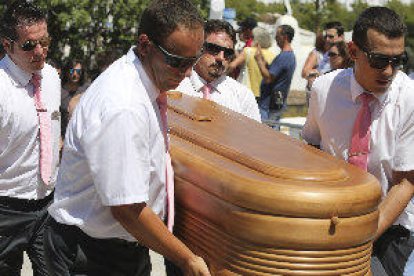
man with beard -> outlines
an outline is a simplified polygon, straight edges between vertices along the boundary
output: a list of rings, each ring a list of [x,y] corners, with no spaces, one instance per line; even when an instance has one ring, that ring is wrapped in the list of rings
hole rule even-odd
[[[236,34],[233,28],[228,22],[220,20],[208,20],[205,25],[205,36],[204,51],[200,59],[194,67],[190,77],[185,78],[176,89],[192,96],[208,99],[260,122],[260,116],[258,108],[253,92],[249,89],[232,78],[226,75],[229,64],[234,56],[234,45],[236,41]]]
[[[50,42],[45,13],[31,3],[24,1],[15,1],[4,13],[0,25],[0,36],[6,55],[0,62],[0,212],[1,216],[0,229],[0,275],[20,275],[23,261],[23,251],[26,251],[32,263],[34,275],[47,275],[43,245],[44,224],[48,215],[47,208],[53,197],[53,189],[57,174],[59,137],[60,133],[60,118],[59,114],[60,96],[60,80],[56,70],[45,62]]]
[[[414,203],[412,199],[414,192],[414,83],[400,69],[408,60],[404,49],[406,26],[395,12],[385,7],[371,7],[362,12],[355,24],[349,50],[351,57],[355,61],[354,68],[337,70],[319,77],[313,84],[308,116],[302,134],[303,138],[310,144],[318,146],[323,150],[356,166],[374,175],[381,184],[383,199],[379,206],[379,220],[374,246],[374,264],[382,264],[388,275],[414,275],[414,253]],[[373,270],[378,270],[374,265]]]
[[[288,25],[282,25],[277,28],[275,39],[282,52],[272,61],[269,67],[267,64],[261,51],[260,45],[258,45],[255,56],[258,66],[263,78],[260,88],[261,93],[259,102],[261,118],[263,120],[272,120],[277,123],[281,117],[282,113],[286,107],[286,102],[296,64],[295,56],[291,46],[291,42],[294,36],[294,29]]]
[[[168,258],[183,270],[186,275],[210,276],[209,271],[203,259],[197,256],[171,233],[174,215],[173,182],[173,175],[168,152],[166,91],[175,88],[190,71],[200,55],[204,38],[203,31],[203,20],[190,0],[153,0],[143,12],[139,24],[137,43],[128,53],[109,66],[91,85],[82,97],[69,123],[66,135],[58,182],[56,186],[54,201],[48,210],[51,216],[45,231],[46,262],[51,275],[151,275],[149,248]],[[163,223],[164,218],[168,226]]]

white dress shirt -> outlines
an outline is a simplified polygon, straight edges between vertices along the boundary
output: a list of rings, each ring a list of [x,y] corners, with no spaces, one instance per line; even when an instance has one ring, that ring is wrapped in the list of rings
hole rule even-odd
[[[387,194],[389,186],[392,182],[392,171],[414,171],[414,81],[410,80],[404,73],[398,72],[389,89],[370,103],[372,121],[371,126],[371,148],[368,158],[368,171],[376,177],[381,182],[383,197]],[[351,68],[332,72],[317,78],[313,85],[307,120],[301,135],[308,143],[321,146],[321,149],[339,158],[348,160],[348,153],[354,122],[361,104],[358,97],[364,90],[357,82]],[[401,225],[414,232],[414,203],[412,199],[408,206],[395,223]]]
[[[145,202],[162,220],[164,216],[166,191],[165,184],[165,148],[159,110],[156,102],[159,92],[144,70],[132,47],[127,54],[115,62],[95,80],[82,97],[68,126],[59,176],[56,186],[54,202],[49,208],[49,212],[56,221],[64,224],[77,226],[90,236],[96,238],[118,238],[132,241],[136,241],[111,214],[110,206],[114,206]]]
[[[46,64],[39,73],[42,77],[41,84],[41,98],[51,119],[52,135],[52,169],[51,182],[46,186],[41,179],[39,161],[40,156],[39,125],[39,120],[35,106],[35,101],[33,95],[33,86],[30,82],[32,75],[22,70],[6,55],[0,62],[0,196],[4,196],[25,199],[42,199],[50,193],[56,180],[59,157],[60,117],[59,111],[60,101],[60,79],[55,69]]]
[[[252,91],[248,88],[232,78],[227,76],[223,76],[210,83],[212,87],[210,100],[211,100],[232,110],[246,116],[259,122],[261,122],[261,118],[256,100]],[[202,87],[207,83],[193,69],[191,76],[184,79],[176,89],[177,90],[194,97],[203,97]]]

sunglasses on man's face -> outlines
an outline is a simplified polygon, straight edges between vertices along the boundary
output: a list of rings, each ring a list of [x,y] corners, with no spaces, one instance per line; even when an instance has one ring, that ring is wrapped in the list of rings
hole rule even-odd
[[[37,46],[39,44],[40,44],[42,48],[48,48],[51,42],[51,38],[49,37],[45,37],[39,40],[28,40],[24,42],[25,43],[19,45],[22,50],[25,51],[30,51],[34,50]]]
[[[77,69],[71,68],[70,70],[69,68],[69,72],[72,76],[75,72],[79,75],[80,75],[82,71],[82,69]]]
[[[332,52],[328,52],[328,56],[330,57],[334,57],[339,56],[339,53]]]
[[[174,68],[182,70],[187,69],[197,63],[201,56],[201,52],[199,55],[192,57],[185,57],[169,53],[168,51],[159,45],[154,42],[152,42],[160,51],[163,54],[165,63]]]
[[[205,42],[204,45],[204,50],[209,53],[213,55],[217,55],[222,52],[224,53],[224,58],[228,60],[232,59],[233,58],[235,53],[233,49],[225,47],[212,43]]]
[[[363,50],[368,59],[368,61],[371,67],[377,69],[382,69],[386,68],[389,64],[394,68],[400,68],[407,63],[408,59],[407,53],[405,52],[399,55],[393,56],[386,55],[382,54],[369,52],[368,50]]]

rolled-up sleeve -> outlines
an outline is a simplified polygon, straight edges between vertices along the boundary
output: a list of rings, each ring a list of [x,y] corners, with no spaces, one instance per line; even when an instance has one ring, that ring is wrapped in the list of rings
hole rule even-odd
[[[99,121],[93,124],[85,133],[81,140],[91,171],[95,187],[102,201],[103,205],[111,206],[144,202],[148,201],[150,165],[149,160],[149,136],[148,113],[144,106],[140,106],[139,110],[133,110],[123,109],[106,112],[104,117]]]

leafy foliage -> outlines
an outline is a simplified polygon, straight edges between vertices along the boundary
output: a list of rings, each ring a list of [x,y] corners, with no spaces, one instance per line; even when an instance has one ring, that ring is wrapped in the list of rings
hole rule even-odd
[[[74,58],[86,61],[90,70],[96,70],[97,62],[95,58],[114,51],[118,53],[124,52],[135,43],[136,33],[140,15],[151,0],[33,0],[37,4],[47,10],[49,31],[53,39],[49,56],[53,59],[61,62]],[[293,13],[302,28],[316,31],[328,21],[337,20],[343,23],[347,31],[351,30],[356,18],[368,5],[366,0],[356,0],[352,6],[353,10],[349,11],[335,0],[315,0],[307,3],[297,0],[291,0]],[[226,0],[226,7],[233,8],[237,10],[237,21],[252,16],[257,18],[266,13],[274,13],[285,14],[285,9],[282,3],[267,5],[256,0]],[[412,48],[414,44],[414,4],[406,5],[397,0],[390,0],[387,5],[401,15],[408,27],[409,35],[406,43]],[[204,18],[208,17],[210,0],[192,0],[199,9]],[[4,12],[6,5],[13,0],[3,0],[0,4],[0,14]]]

